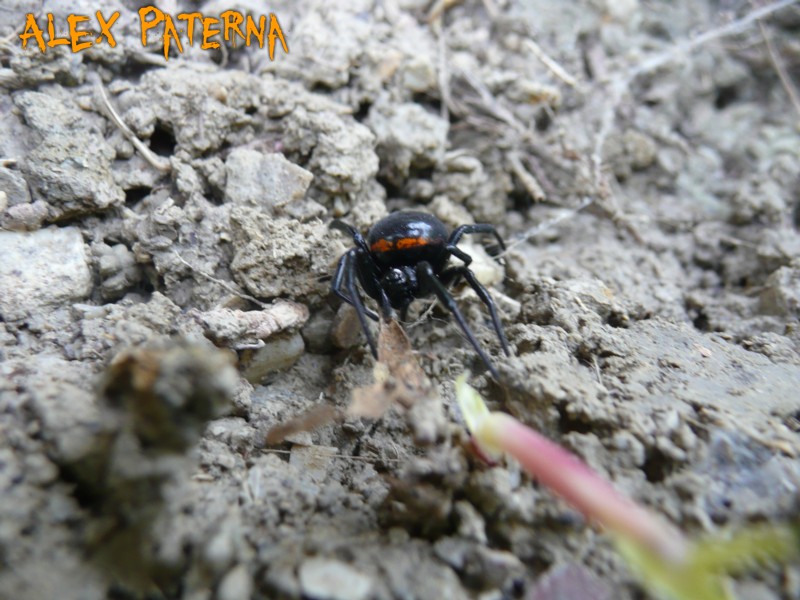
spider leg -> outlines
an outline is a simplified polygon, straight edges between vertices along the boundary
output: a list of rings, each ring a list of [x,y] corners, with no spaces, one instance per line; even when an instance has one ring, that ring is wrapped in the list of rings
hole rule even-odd
[[[356,286],[355,273],[355,259],[359,249],[352,249],[345,254],[341,260],[344,261],[343,271],[345,279],[344,283],[347,291],[349,294],[361,325],[373,355],[377,360],[377,349],[368,325],[367,318],[368,313]]]
[[[333,293],[347,303],[355,307],[356,305],[354,300],[344,292],[343,287],[346,277],[346,267],[348,263],[347,253],[339,259],[335,273],[331,283],[331,289]],[[378,321],[379,317],[375,312],[365,307],[365,314],[373,320]],[[363,299],[359,296],[360,300],[363,306]]]
[[[369,252],[369,248],[366,241],[360,232],[354,227],[338,219],[335,219],[330,223],[329,228],[339,230],[349,234],[358,247],[366,252]]]
[[[465,267],[469,266],[473,260],[471,256],[458,248],[453,244],[448,243],[445,247],[450,254],[463,261]]]
[[[455,301],[444,285],[436,276],[431,265],[426,262],[420,262],[416,268],[419,279],[425,284],[427,288],[433,291],[442,304],[452,313],[467,338],[494,378],[499,380],[499,375],[489,358],[479,344],[463,316]]]
[[[491,317],[495,331],[501,344],[504,353],[508,356],[510,355],[509,345],[506,337],[493,299],[488,291],[477,279],[473,272],[465,266],[451,267],[440,274],[439,279],[446,285],[456,282],[462,275],[470,286],[476,293],[482,302],[486,305]]]
[[[452,232],[448,240],[448,245],[452,246],[456,246],[464,234],[472,234],[476,233],[491,234],[495,237],[502,250],[506,249],[505,243],[493,225],[483,223],[485,224],[473,224],[460,226]]]

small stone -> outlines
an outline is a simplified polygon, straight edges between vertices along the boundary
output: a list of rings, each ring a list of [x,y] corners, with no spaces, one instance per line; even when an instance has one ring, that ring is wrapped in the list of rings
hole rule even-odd
[[[47,204],[42,201],[38,200],[36,202],[19,204],[10,207],[1,218],[0,223],[4,229],[18,231],[33,231],[39,229],[48,214],[48,209]]]
[[[781,267],[771,274],[765,283],[759,299],[759,306],[763,313],[787,317],[797,317],[800,313],[800,268],[794,267]]]
[[[455,503],[454,507],[458,520],[458,534],[465,539],[474,541],[483,544],[488,544],[488,539],[486,533],[486,524],[481,514],[477,511],[473,505],[466,501],[460,500]]]
[[[0,191],[4,196],[4,203],[0,200],[0,212],[6,210],[9,206],[30,203],[30,195],[27,183],[23,176],[18,171],[7,168],[0,167]]]
[[[50,228],[32,232],[0,232],[0,316],[5,320],[21,319],[44,307],[57,306],[87,297],[91,291],[92,283],[83,241],[80,231],[75,227]]]
[[[260,311],[245,311],[222,308],[218,308],[202,313],[196,311],[195,316],[200,323],[206,336],[217,343],[236,348],[257,345],[260,340],[264,340],[281,331],[302,326],[308,318],[309,314],[308,308],[304,304],[283,300],[277,300]]]
[[[271,209],[278,208],[303,198],[313,178],[312,173],[290,162],[281,154],[267,154],[247,149],[237,149],[230,154],[226,162],[227,176],[225,190],[225,200],[234,204]]]
[[[577,564],[556,565],[537,581],[528,598],[532,600],[609,600],[612,596],[611,591],[607,585],[584,566]]]
[[[20,158],[19,167],[30,187],[34,200],[40,200],[48,204],[48,219],[55,221],[98,212],[124,203],[126,193],[115,183],[112,173],[112,162],[115,156],[114,150],[106,141],[99,122],[79,108],[63,88],[55,88],[46,93],[27,91],[14,96],[15,103],[32,129],[36,130],[40,139],[27,154]]]
[[[116,244],[112,246],[102,243],[93,246],[93,252],[97,258],[100,275],[102,279],[101,292],[105,299],[115,299],[120,297],[141,278],[141,273],[136,263],[134,254],[123,244]]]
[[[335,316],[331,330],[331,339],[336,347],[344,349],[353,347],[364,343],[365,338],[359,322],[355,309],[349,304],[342,303],[339,308]]]
[[[321,277],[330,275],[335,244],[326,225],[321,222],[301,223],[293,219],[282,217],[273,217],[256,208],[236,206],[231,210],[230,221],[235,253],[231,266],[234,278],[246,288],[248,292],[259,298],[270,298],[288,296],[297,299],[306,294],[327,292],[326,286],[321,283]]]
[[[370,596],[373,586],[372,579],[351,566],[335,560],[317,557],[306,560],[300,567],[299,572],[300,585],[304,595],[319,600],[364,600]]]
[[[305,350],[304,341],[298,332],[288,336],[277,336],[269,341],[261,348],[252,352],[247,359],[243,374],[248,381],[254,384],[258,384],[268,375],[272,372],[288,368],[298,360]]]
[[[320,483],[326,478],[332,459],[338,452],[338,447],[297,445],[292,448],[289,461],[291,465],[295,466],[298,470],[315,482]]]
[[[220,583],[217,593],[217,600],[248,600],[252,597],[253,585],[252,579],[246,567],[240,564],[235,567],[228,572]]]
[[[412,168],[425,168],[437,165],[444,157],[449,127],[449,123],[437,115],[428,112],[418,104],[407,103],[398,105],[376,104],[370,111],[368,123],[378,140],[378,154],[380,158],[381,171],[391,182],[402,183]]]

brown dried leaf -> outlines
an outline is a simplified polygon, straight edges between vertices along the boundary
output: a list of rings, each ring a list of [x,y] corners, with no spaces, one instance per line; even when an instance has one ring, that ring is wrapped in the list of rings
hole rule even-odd
[[[288,437],[297,433],[311,431],[318,428],[336,421],[341,418],[341,414],[339,410],[332,406],[323,404],[319,404],[285,422],[274,426],[267,433],[265,441],[269,445],[280,443]]]
[[[407,409],[411,408],[418,400],[431,394],[432,385],[417,361],[410,343],[404,331],[395,320],[382,321],[378,341],[378,354],[379,360],[374,369],[376,383],[371,386],[359,388],[353,391],[353,399],[347,410],[347,415],[379,418],[397,403]]]

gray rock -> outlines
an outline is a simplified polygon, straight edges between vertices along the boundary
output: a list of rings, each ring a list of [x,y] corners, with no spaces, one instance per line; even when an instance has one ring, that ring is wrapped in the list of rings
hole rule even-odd
[[[400,183],[407,178],[411,167],[422,168],[434,166],[443,158],[447,142],[449,124],[440,117],[428,112],[418,104],[408,104],[395,105],[378,104],[370,111],[369,124],[378,141],[378,151],[381,161],[381,172],[393,181]]]
[[[121,297],[128,288],[140,280],[141,272],[136,263],[134,254],[124,244],[116,244],[112,247],[105,244],[99,244],[92,248],[98,260],[99,273],[102,279],[101,292],[105,299],[115,299]]]
[[[796,318],[800,313],[800,267],[781,267],[769,276],[759,298],[759,305],[762,311],[769,314]]]
[[[23,92],[14,97],[15,104],[22,110],[26,122],[39,134],[40,142],[25,156],[20,160],[20,169],[27,179],[33,193],[34,200],[42,200],[49,205],[49,219],[53,221],[97,212],[124,202],[124,192],[115,182],[111,172],[111,165],[115,154],[113,149],[105,140],[96,119],[80,110],[73,101],[57,88],[50,94],[35,92]]]
[[[8,168],[0,167],[0,191],[6,194],[6,206],[0,206],[0,212],[4,211],[7,207],[30,202],[30,195],[26,180],[16,171]]]
[[[300,585],[305,595],[320,600],[364,600],[369,597],[373,586],[372,579],[343,562],[319,557],[306,560],[300,567],[299,572]]]
[[[226,162],[227,176],[225,190],[225,201],[240,205],[251,206],[271,210],[302,199],[314,176],[310,172],[290,162],[282,154],[267,154],[247,149],[238,149],[231,153]]]
[[[331,273],[333,256],[332,243],[327,228],[322,222],[300,223],[293,219],[283,218],[271,218],[252,208],[236,207],[231,211],[230,218],[236,252],[231,265],[234,276],[250,293],[261,299],[286,295],[294,299],[313,293],[327,293],[327,287],[320,282],[321,278]]]
[[[217,593],[217,600],[247,600],[252,597],[253,585],[252,579],[245,565],[240,564],[230,570],[221,581]]]
[[[82,236],[75,227],[61,228],[51,227],[46,229],[33,232],[0,232],[0,316],[6,320],[22,319],[34,312],[48,306],[56,306],[87,297],[93,288]]]

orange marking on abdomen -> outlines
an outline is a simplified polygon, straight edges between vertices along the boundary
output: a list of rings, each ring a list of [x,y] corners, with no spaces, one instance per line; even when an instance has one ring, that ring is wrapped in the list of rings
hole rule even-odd
[[[421,237],[407,237],[391,241],[383,238],[376,241],[370,246],[370,250],[378,253],[396,250],[400,250],[427,245],[431,242],[427,238]]]
[[[370,246],[370,250],[378,253],[396,250],[401,250],[430,244],[429,239],[422,237],[418,237],[414,238],[406,237],[394,241],[390,241],[386,239],[380,239],[376,241]]]
[[[396,248],[399,250],[414,247],[425,245],[429,243],[429,239],[422,237],[415,238],[402,238],[396,241]]]
[[[370,246],[370,250],[376,252],[385,252],[391,250],[393,247],[393,243],[385,239],[379,239]]]

